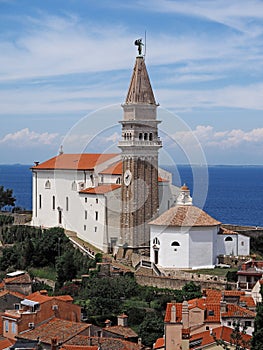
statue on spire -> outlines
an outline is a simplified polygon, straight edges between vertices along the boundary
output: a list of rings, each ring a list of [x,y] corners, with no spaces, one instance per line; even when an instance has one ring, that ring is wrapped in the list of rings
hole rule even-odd
[[[134,44],[137,46],[138,46],[138,52],[140,56],[142,53],[142,46],[144,46],[143,41],[142,43],[142,38],[135,40]]]

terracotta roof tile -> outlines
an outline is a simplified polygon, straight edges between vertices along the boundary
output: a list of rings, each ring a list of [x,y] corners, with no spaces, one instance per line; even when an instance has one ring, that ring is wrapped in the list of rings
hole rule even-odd
[[[66,342],[67,346],[68,344],[77,345],[84,345],[84,346],[91,343],[93,345],[98,345],[98,339],[101,347],[101,350],[141,350],[143,347],[136,343],[135,343],[121,339],[115,338],[110,338],[100,337],[102,338],[95,337],[91,337],[80,335],[78,335]]]
[[[171,208],[165,212],[156,219],[150,222],[150,224],[155,225],[175,226],[178,227],[189,227],[196,226],[194,227],[211,226],[215,226],[220,225],[220,222],[216,220],[199,208],[191,205],[180,206],[176,206]]]
[[[60,349],[61,350],[98,350],[98,346],[94,346],[82,345],[65,345],[67,344],[63,345]]]
[[[91,326],[89,324],[64,320],[56,318],[53,319],[46,323],[42,324],[38,326],[34,329],[29,331],[20,333],[17,338],[32,340],[36,340],[39,336],[40,341],[47,344],[51,344],[51,338],[57,338],[58,343],[63,343]]]
[[[4,339],[0,339],[0,350],[3,350],[8,348],[9,349],[15,342],[15,340],[8,339],[6,338],[2,338]]]
[[[31,284],[32,282],[30,277],[29,274],[25,273],[18,276],[4,278],[4,284],[16,284],[20,283],[27,284]]]
[[[54,169],[60,169],[81,170],[94,170],[95,166],[100,164],[108,160],[117,156],[119,154],[88,154],[82,153],[84,154],[61,154],[50,159],[31,168],[35,170]]]
[[[158,338],[154,345],[153,349],[157,350],[161,348],[164,348],[165,344],[165,339],[163,338]]]
[[[122,161],[119,161],[115,163],[109,167],[101,171],[100,174],[104,174],[107,175],[105,174],[114,175],[122,175]]]
[[[113,333],[121,336],[125,338],[134,338],[138,337],[138,334],[133,331],[130,327],[118,326],[112,326],[104,328],[105,331]]]
[[[120,188],[121,186],[122,185],[114,184],[103,184],[105,185],[100,185],[96,187],[87,188],[87,189],[80,191],[80,193],[87,194],[102,194],[110,192]]]
[[[227,312],[221,314],[222,318],[232,317],[239,318],[255,318],[256,314],[256,313],[243,307],[233,304],[228,303],[227,306]]]
[[[170,322],[171,320],[171,309],[174,304],[176,307],[176,322],[181,322],[182,316],[182,304],[180,303],[167,303],[165,316],[164,321],[165,322]]]
[[[220,234],[229,235],[238,235],[238,232],[236,232],[232,230],[227,229],[223,227],[220,227],[220,229],[218,233]]]

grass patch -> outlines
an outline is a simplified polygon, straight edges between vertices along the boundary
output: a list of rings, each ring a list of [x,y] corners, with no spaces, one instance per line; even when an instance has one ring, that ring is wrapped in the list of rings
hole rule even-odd
[[[29,273],[36,277],[41,278],[48,279],[54,281],[56,281],[57,274],[55,269],[51,267],[45,267],[41,268],[31,268],[29,269]]]
[[[192,270],[191,273],[197,274],[201,274],[214,275],[222,277],[226,277],[227,273],[230,272],[236,272],[237,270],[237,268],[217,268],[219,267],[212,269],[202,269]]]

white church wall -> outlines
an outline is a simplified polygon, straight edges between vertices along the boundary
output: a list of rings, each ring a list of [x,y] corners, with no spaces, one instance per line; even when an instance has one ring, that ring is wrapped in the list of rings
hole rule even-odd
[[[121,202],[121,188],[115,190],[110,192],[106,194],[107,202],[107,206],[108,210],[107,213],[108,233],[108,237],[107,237],[110,249],[115,253],[119,242],[120,232],[120,224]]]
[[[250,237],[240,234],[238,234],[238,255],[245,256],[251,255],[250,254]]]
[[[153,242],[156,237],[160,243],[158,253],[158,265],[163,267],[174,268],[187,268],[189,265],[189,236],[188,232],[181,233],[180,228],[174,227],[157,226],[151,225],[151,261],[156,263],[155,251],[153,246]]]
[[[214,242],[215,232],[217,232],[217,227],[192,227],[189,232],[189,267],[192,268],[211,268],[216,264],[214,253],[214,244],[217,242]]]
[[[223,234],[218,234],[217,241],[217,255],[236,255],[238,254],[237,249],[237,245],[238,235],[234,234],[229,235]]]

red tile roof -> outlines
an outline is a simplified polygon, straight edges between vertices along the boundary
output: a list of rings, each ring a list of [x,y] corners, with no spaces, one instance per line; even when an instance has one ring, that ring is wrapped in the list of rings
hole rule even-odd
[[[158,338],[154,345],[153,349],[156,350],[164,348],[165,344],[165,339],[163,338]]]
[[[220,339],[228,343],[230,343],[232,339],[231,340],[231,335],[233,331],[233,329],[225,326],[221,326],[213,329],[212,332],[209,330],[198,333],[191,335],[190,340],[190,345],[199,340],[200,340],[200,343],[195,346],[192,346],[191,349],[203,349],[203,347],[216,342],[216,338],[218,340]],[[246,334],[241,337],[246,341],[250,341],[252,337],[250,335]]]
[[[122,175],[122,161],[119,161],[115,163],[109,167],[99,173],[101,174],[118,175]]]
[[[54,318],[47,322],[38,326],[34,329],[29,331],[20,333],[17,338],[19,338],[31,340],[35,340],[39,338],[42,343],[51,344],[51,339],[56,338],[58,343],[63,343],[71,338],[76,335],[82,332],[86,329],[90,327],[90,324],[83,323],[63,320],[58,318]]]
[[[165,322],[170,322],[171,320],[171,309],[173,305],[176,307],[176,322],[181,322],[182,316],[182,304],[180,303],[167,303],[165,316],[164,321]]]
[[[227,306],[227,312],[221,314],[222,318],[232,317],[237,318],[255,318],[256,314],[256,313],[243,307],[233,304],[228,303]]]
[[[110,192],[115,190],[121,187],[121,185],[117,184],[103,184],[105,185],[100,185],[96,187],[84,189],[85,190],[80,191],[80,193],[87,194],[102,194]]]
[[[191,227],[216,226],[220,225],[220,222],[216,220],[199,208],[191,205],[180,206],[176,206],[171,208],[165,212],[156,219],[150,222],[150,224],[154,225],[184,227]]]
[[[71,301],[72,303],[73,299],[70,295],[53,296],[49,296],[45,294],[43,294],[39,291],[37,291],[33,293],[27,296],[26,295],[26,299],[28,299],[37,302],[41,304],[53,299],[61,300],[66,302]]]
[[[117,156],[119,154],[87,154],[61,154],[50,159],[36,166],[32,167],[32,169],[37,170],[59,169],[80,170],[92,170],[98,165],[108,160]]]
[[[116,334],[125,338],[134,338],[138,337],[138,334],[133,331],[130,327],[118,326],[112,326],[104,328],[105,331]]]
[[[4,284],[17,284],[21,283],[26,284],[31,284],[32,282],[30,277],[29,274],[25,273],[18,276],[4,278]]]
[[[4,338],[0,340],[0,350],[3,350],[11,347],[16,341],[14,340],[9,339],[5,338]]]
[[[3,296],[7,295],[7,294],[15,296],[18,298],[22,299],[21,300],[26,298],[26,295],[25,295],[21,293],[7,290],[2,290],[4,291],[0,291],[0,299]]]
[[[99,349],[98,346],[94,346],[82,345],[68,345],[64,344],[60,349],[61,350],[97,350]]]

